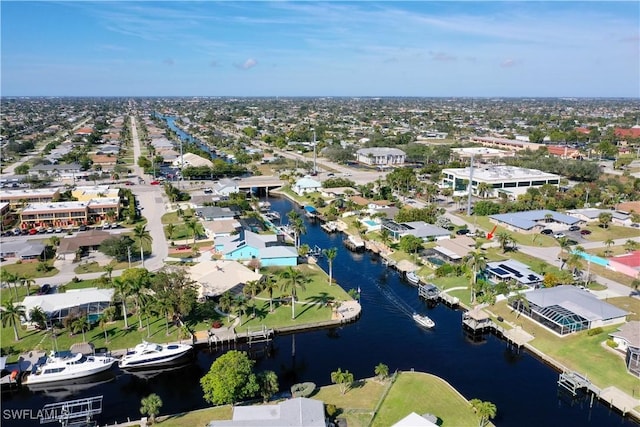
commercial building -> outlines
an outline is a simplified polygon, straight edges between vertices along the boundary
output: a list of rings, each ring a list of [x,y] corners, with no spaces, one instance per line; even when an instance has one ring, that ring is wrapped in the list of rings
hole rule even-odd
[[[455,196],[463,196],[468,194],[468,185],[470,181],[472,194],[479,197],[497,197],[500,193],[504,193],[513,199],[524,193],[530,188],[540,187],[547,184],[559,187],[561,176],[537,170],[510,166],[482,166],[473,168],[473,177],[471,181],[471,168],[448,168],[442,170],[443,179],[440,185],[444,188],[452,188]],[[484,184],[480,189],[480,184]]]
[[[516,154],[513,151],[501,150],[493,148],[481,147],[464,147],[462,148],[451,148],[452,156],[453,157],[458,159],[467,160],[473,157],[475,161],[482,162],[489,160],[493,160],[493,161],[507,157],[512,157]]]
[[[97,198],[86,201],[55,202],[45,203],[31,203],[24,208],[20,215],[20,228],[27,228],[50,227],[63,227],[76,226],[84,224],[98,223],[104,220],[109,219],[113,220],[119,218],[120,202],[119,198]]]
[[[519,151],[528,149],[534,151],[545,146],[543,145],[529,142],[525,141],[515,140],[503,138],[489,137],[483,137],[475,136],[470,138],[470,142],[478,143],[486,147],[492,147],[499,148],[512,151]]]
[[[60,188],[43,188],[41,189],[31,189],[9,190],[4,190],[0,191],[0,203],[9,203],[11,208],[21,207],[22,206],[31,203],[39,203],[54,202],[60,198]]]
[[[77,186],[71,191],[72,197],[76,198],[79,201],[88,201],[92,199],[103,198],[118,198],[119,196],[120,189],[116,187],[112,187],[108,185],[96,185],[94,186]]]
[[[373,166],[400,166],[404,165],[406,157],[406,153],[400,149],[384,147],[375,147],[371,148],[363,148],[356,151],[356,160],[361,163]]]

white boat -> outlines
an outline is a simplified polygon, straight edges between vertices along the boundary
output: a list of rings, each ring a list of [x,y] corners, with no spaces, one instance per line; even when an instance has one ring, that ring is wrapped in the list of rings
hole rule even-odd
[[[435,322],[427,316],[421,315],[414,313],[413,316],[412,316],[415,322],[426,328],[432,328],[435,326]]]
[[[119,368],[144,368],[152,366],[158,366],[170,363],[183,356],[192,349],[192,345],[182,344],[173,344],[161,345],[144,341],[133,349],[135,350],[129,352],[119,361]]]
[[[27,385],[47,383],[61,381],[67,381],[89,376],[109,370],[118,359],[108,356],[86,356],[81,353],[61,352],[56,353],[52,351],[42,363],[36,363],[32,371],[23,383]]]
[[[406,274],[406,278],[410,283],[414,285],[418,285],[420,283],[420,279],[418,275],[414,272],[407,272]]]

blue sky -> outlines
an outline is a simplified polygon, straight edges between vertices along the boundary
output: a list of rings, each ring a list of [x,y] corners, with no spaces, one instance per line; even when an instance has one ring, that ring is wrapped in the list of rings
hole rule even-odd
[[[5,0],[1,2],[1,90],[3,96],[327,96],[521,96],[640,97],[640,2],[488,2],[372,1],[176,2],[167,1],[31,2]]]

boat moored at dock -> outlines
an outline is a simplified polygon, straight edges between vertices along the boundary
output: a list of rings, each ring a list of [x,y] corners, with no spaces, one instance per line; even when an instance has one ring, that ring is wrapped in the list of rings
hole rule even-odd
[[[111,369],[117,360],[110,356],[86,356],[80,353],[73,353],[68,352],[51,352],[43,361],[36,364],[31,372],[22,383],[28,385],[70,380],[90,376]]]
[[[123,369],[129,369],[153,367],[169,364],[186,355],[194,346],[186,344],[170,344],[162,345],[144,341],[135,347],[133,351],[127,352],[119,362],[119,367]]]

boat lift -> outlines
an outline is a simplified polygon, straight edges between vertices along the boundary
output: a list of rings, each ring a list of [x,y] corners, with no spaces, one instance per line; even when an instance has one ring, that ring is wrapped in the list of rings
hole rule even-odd
[[[68,401],[52,403],[44,406],[40,413],[40,424],[45,424],[55,422],[59,422],[61,426],[67,427],[70,426],[87,426],[96,425],[92,419],[94,415],[102,414],[102,402],[103,396],[92,397]]]

